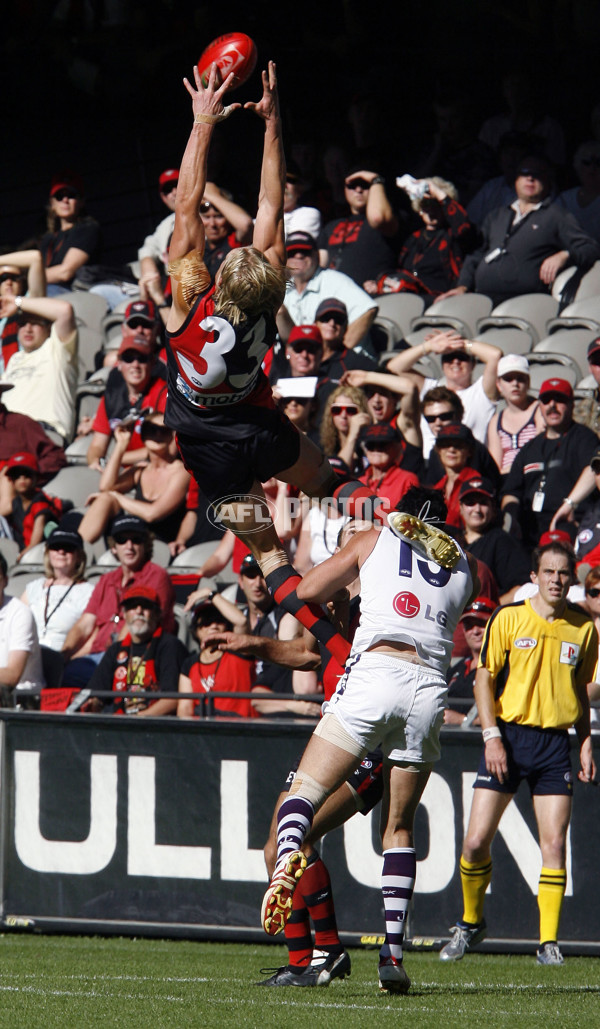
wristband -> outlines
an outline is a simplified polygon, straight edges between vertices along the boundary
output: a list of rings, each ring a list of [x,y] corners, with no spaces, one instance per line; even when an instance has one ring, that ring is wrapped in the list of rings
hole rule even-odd
[[[486,728],[482,730],[482,738],[485,745],[489,740],[497,738],[501,738],[501,733],[500,729],[496,726]]]
[[[469,356],[473,353],[473,345],[472,341],[466,341],[465,346],[465,350]]]
[[[206,114],[200,113],[196,114],[194,119],[195,123],[211,124],[215,124],[227,119],[234,109],[234,105],[231,105],[224,107],[222,112],[218,114]]]
[[[566,496],[568,497],[563,498],[563,502],[568,504],[573,510],[576,505],[575,503],[570,497]]]
[[[23,296],[14,296],[14,302],[18,310],[21,311],[22,308]]]
[[[377,184],[385,185],[385,179],[381,176],[375,176],[371,181],[370,185],[379,185]]]

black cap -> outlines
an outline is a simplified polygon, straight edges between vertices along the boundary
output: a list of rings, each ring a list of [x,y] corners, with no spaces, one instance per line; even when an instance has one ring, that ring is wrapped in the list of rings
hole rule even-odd
[[[285,243],[286,247],[286,251],[300,250],[313,251],[317,250],[317,243],[313,236],[307,232],[301,231],[294,231],[286,239]]]
[[[82,550],[84,549],[84,542],[79,532],[57,526],[50,534],[45,544],[50,548],[59,548],[64,546],[75,547]]]
[[[257,572],[262,575],[262,572],[258,563],[252,554],[247,554],[241,562],[240,570],[240,574],[247,574],[248,572],[255,573]]]
[[[132,532],[141,535],[148,535],[150,532],[150,528],[147,522],[137,516],[127,513],[123,513],[116,516],[112,523],[110,532],[113,537],[124,532]]]
[[[460,422],[454,422],[441,426],[436,437],[436,443],[455,442],[462,442],[469,443],[474,447],[475,439],[471,430],[469,427]]]
[[[315,314],[315,321],[319,321],[325,314],[329,314],[336,313],[344,317],[345,321],[348,322],[348,312],[345,303],[336,298],[327,298],[320,303]]]
[[[491,499],[495,499],[495,490],[492,483],[489,479],[478,476],[467,480],[461,485],[459,493],[459,500],[463,500],[465,496],[476,493],[484,495]]]
[[[360,443],[373,445],[380,444],[396,443],[401,442],[401,436],[398,430],[389,422],[383,422],[376,424],[368,425],[362,428],[359,435]]]

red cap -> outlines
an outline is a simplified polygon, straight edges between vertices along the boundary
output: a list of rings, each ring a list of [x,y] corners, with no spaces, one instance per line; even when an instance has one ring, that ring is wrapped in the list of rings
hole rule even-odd
[[[539,540],[538,546],[545,546],[549,544],[559,542],[568,544],[570,546],[574,545],[571,537],[567,531],[555,529],[556,530],[548,530],[542,534]]]
[[[498,606],[491,598],[484,596],[478,596],[464,611],[460,619],[461,622],[467,618],[475,618],[487,623],[489,618]]]
[[[59,191],[64,188],[75,190],[80,196],[84,196],[84,187],[82,177],[76,173],[68,171],[57,172],[51,179],[50,196],[54,196]]]
[[[569,399],[573,399],[573,389],[571,385],[567,380],[558,378],[551,378],[543,382],[539,391],[539,397],[541,401],[545,394],[560,394]]]
[[[290,345],[297,342],[311,342],[319,346],[323,346],[323,340],[321,332],[317,325],[313,324],[306,324],[293,327],[289,335],[288,342]]]
[[[118,352],[118,358],[128,351],[133,350],[146,355],[151,356],[155,354],[155,349],[153,344],[141,336],[133,336],[127,335],[122,338]]]
[[[39,474],[39,465],[34,455],[29,452],[20,452],[13,455],[8,461],[7,466],[7,470],[15,468],[25,468],[38,474]]]
[[[162,172],[159,177],[159,190],[162,191],[163,187],[169,183],[177,182],[179,177],[179,169],[171,168]]]
[[[160,609],[161,605],[160,597],[155,589],[149,586],[143,585],[132,585],[124,593],[122,597],[122,603],[134,600],[144,600],[150,602]]]

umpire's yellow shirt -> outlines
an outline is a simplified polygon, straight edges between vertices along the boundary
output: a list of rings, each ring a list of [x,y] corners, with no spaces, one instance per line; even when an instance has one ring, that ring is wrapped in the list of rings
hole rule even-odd
[[[488,622],[480,655],[479,666],[484,666],[495,680],[496,716],[505,721],[545,728],[567,729],[576,723],[582,712],[576,687],[584,687],[593,680],[598,658],[598,636],[593,621],[578,608],[568,603],[564,614],[550,622],[538,615],[527,600],[497,609]]]

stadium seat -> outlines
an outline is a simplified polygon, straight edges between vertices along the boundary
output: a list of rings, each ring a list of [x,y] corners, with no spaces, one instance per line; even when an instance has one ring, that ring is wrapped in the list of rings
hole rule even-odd
[[[373,323],[370,330],[371,341],[377,354],[393,351],[397,345],[403,341],[403,337],[398,324],[387,317],[378,316]]]
[[[19,569],[28,566],[27,570],[31,570],[31,565],[43,571],[43,561],[45,549],[45,542],[43,541],[24,552],[18,564],[14,564],[10,569],[11,575],[17,573]]]
[[[548,335],[565,327],[572,328],[584,328],[593,329],[600,333],[600,294],[596,296],[578,299],[564,308],[560,315],[549,320],[547,326]]]
[[[0,551],[6,560],[8,568],[10,568],[16,563],[20,548],[18,544],[15,540],[4,538],[0,538]]]
[[[99,490],[100,473],[86,465],[69,465],[61,470],[47,484],[44,488],[49,494],[64,499],[71,500],[75,507],[84,508],[86,499],[89,495]]]
[[[546,335],[548,322],[557,315],[558,303],[552,296],[542,293],[530,293],[511,298],[501,303],[494,308],[490,315],[479,320],[477,327],[478,334],[489,327],[514,327],[530,332],[533,345]]]
[[[491,298],[474,292],[451,297],[434,304],[421,316],[414,319],[409,334],[404,338],[412,345],[417,345],[432,331],[436,329],[444,330],[454,329],[466,338],[473,339],[476,335],[476,326],[480,320],[490,314],[492,307]]]
[[[585,377],[588,373],[587,354],[588,344],[597,337],[598,331],[593,329],[579,328],[567,328],[554,332],[539,342],[534,349],[533,354],[543,353],[560,354],[567,356],[576,362],[581,372],[581,377]]]
[[[530,367],[530,380],[532,393],[537,393],[542,383],[548,378],[563,378],[570,382],[573,387],[581,380],[582,374],[578,364],[567,356],[557,353],[533,352],[527,355]]]
[[[575,300],[580,300],[600,295],[600,261],[597,261],[583,276],[576,293]],[[557,275],[552,288],[552,296],[560,301],[563,290],[569,279],[575,274],[576,270],[574,265],[564,269]]]
[[[405,338],[411,330],[412,321],[423,313],[425,305],[424,298],[414,294],[406,293],[383,294],[376,298],[380,316],[393,321],[398,327],[400,331],[400,338]]]
[[[102,326],[102,321],[107,311],[107,302],[103,297],[84,291],[74,291],[60,297],[71,303],[74,310],[79,336],[78,356],[79,360],[79,381],[83,381],[88,374],[95,370],[95,354],[102,349],[104,338]]]
[[[505,325],[492,325],[482,331],[478,330],[474,338],[482,342],[488,343],[497,347],[505,354],[528,354],[533,342],[531,329],[520,328],[510,323]]]

